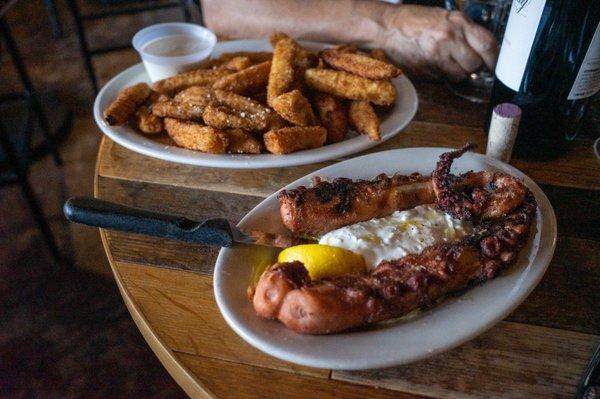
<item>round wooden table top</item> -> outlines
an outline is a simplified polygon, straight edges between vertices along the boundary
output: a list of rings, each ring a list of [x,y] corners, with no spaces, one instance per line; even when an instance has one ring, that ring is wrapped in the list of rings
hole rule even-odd
[[[366,398],[411,398],[416,397],[457,398],[529,398],[572,397],[595,348],[600,342],[600,289],[600,247],[598,230],[600,223],[600,165],[592,153],[592,138],[580,138],[573,150],[558,160],[546,163],[516,160],[512,163],[542,185],[556,210],[559,226],[559,239],[553,262],[538,288],[513,314],[483,335],[449,352],[411,365],[375,370],[347,372],[307,368],[275,359],[249,346],[228,327],[219,312],[213,296],[212,273],[218,249],[127,233],[101,230],[102,240],[123,298],[135,322],[153,351],[180,386],[192,397],[245,398]],[[138,207],[184,215],[197,221],[209,217],[224,217],[236,222],[265,197],[290,182],[331,162],[282,169],[230,170],[196,167],[165,162],[136,154],[104,138],[99,149],[94,194],[100,198]],[[485,148],[484,119],[486,108],[454,97],[442,84],[416,83],[421,105],[417,117],[400,135],[370,151],[419,146],[456,147],[468,141],[476,142],[480,151]]]

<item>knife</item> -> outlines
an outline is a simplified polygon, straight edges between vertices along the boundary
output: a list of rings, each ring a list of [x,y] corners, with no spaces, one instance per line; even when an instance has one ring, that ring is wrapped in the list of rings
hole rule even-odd
[[[596,350],[589,364],[583,379],[577,391],[575,398],[578,399],[600,399],[600,344]]]
[[[67,200],[63,209],[65,216],[69,221],[90,226],[141,234],[189,242],[215,246],[230,247],[236,244],[246,244],[285,248],[295,245],[310,242],[310,240],[289,235],[276,234],[255,230],[242,231],[234,224],[226,219],[220,218],[212,218],[199,222],[181,216],[151,211],[123,205],[89,197],[80,197]]]

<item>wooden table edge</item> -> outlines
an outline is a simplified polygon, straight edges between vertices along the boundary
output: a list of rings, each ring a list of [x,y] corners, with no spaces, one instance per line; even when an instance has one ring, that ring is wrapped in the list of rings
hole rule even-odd
[[[121,276],[109,251],[106,233],[103,229],[99,229],[101,239],[104,250],[107,257],[117,285],[121,295],[128,310],[137,327],[147,343],[165,368],[181,388],[192,398],[217,398],[209,389],[194,376],[192,372],[179,361],[173,351],[171,351],[150,325],[130,295],[128,290],[122,282]],[[98,197],[98,186],[99,166],[102,155],[102,149],[105,143],[106,137],[103,137],[100,145],[95,167],[94,186],[94,197]]]

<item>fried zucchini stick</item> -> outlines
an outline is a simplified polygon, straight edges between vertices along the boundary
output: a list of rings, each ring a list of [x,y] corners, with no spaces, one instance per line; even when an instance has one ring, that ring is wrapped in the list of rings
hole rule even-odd
[[[145,134],[150,135],[161,133],[163,130],[163,123],[161,118],[153,114],[150,109],[148,105],[142,105],[136,110],[135,115],[135,125],[139,131]]]
[[[308,100],[302,94],[299,90],[294,90],[281,95],[273,99],[271,104],[274,110],[282,117],[291,123],[298,126],[311,126],[316,124],[316,119],[311,106]]]
[[[270,130],[284,127],[286,123],[276,112],[260,103],[250,98],[239,95],[234,93],[221,90],[214,90],[214,100],[218,103],[238,112],[240,116],[264,120],[268,129]]]
[[[110,125],[124,125],[134,114],[139,105],[143,104],[151,94],[151,88],[145,83],[140,83],[127,88],[120,92],[117,97],[104,112],[104,120]]]
[[[191,101],[182,101],[168,100],[155,103],[152,107],[152,112],[155,116],[173,118],[181,120],[198,121],[202,121],[203,115],[206,105]]]
[[[266,91],[254,94],[252,97],[247,97],[239,96],[252,101],[263,107],[266,116],[267,124],[268,125],[266,130],[270,130],[277,129],[288,126],[287,120],[285,120],[270,108],[266,106]],[[217,103],[228,106],[233,109],[240,108],[240,104],[236,105],[234,102],[227,102],[235,100],[231,99],[226,99],[225,96],[237,95],[235,93],[219,90],[215,90],[215,93],[219,92],[223,94],[215,94],[215,99]],[[246,108],[252,112],[258,111],[257,114],[260,115],[263,111],[253,105],[249,107],[247,103]],[[253,108],[256,111],[252,111]]]
[[[390,81],[384,80],[373,80],[341,71],[311,68],[306,70],[305,75],[305,80],[308,86],[314,90],[331,94],[340,97],[355,100],[367,100],[379,105],[390,105],[394,103],[396,96],[396,91],[395,87]]]
[[[267,128],[267,120],[248,113],[236,111],[224,106],[214,106],[210,105],[205,108],[202,116],[205,123],[210,126],[220,129],[242,129],[252,131],[259,131]]]
[[[370,79],[390,79],[399,75],[402,71],[393,65],[373,58],[367,55],[357,53],[334,51],[336,50],[326,50],[321,53],[321,56],[326,63],[335,69],[352,73]]]
[[[236,52],[224,53],[217,57],[214,61],[220,61],[220,65],[225,63],[229,61],[234,58],[242,57],[246,57],[254,64],[261,63],[267,61],[271,61],[273,54],[272,52],[252,52],[240,51]]]
[[[254,93],[264,88],[267,84],[271,67],[271,61],[267,61],[252,66],[243,70],[223,77],[215,81],[213,85],[213,89],[220,89],[230,91],[239,94],[249,94]]]
[[[251,66],[252,62],[249,57],[243,56],[234,57],[218,67],[220,69],[231,70],[229,71],[237,72],[247,68]]]
[[[316,66],[318,61],[318,57],[314,54],[308,50],[299,45],[298,45],[294,62],[296,68],[307,69]],[[290,37],[286,34],[282,32],[275,32],[270,36],[269,41],[274,49],[277,43],[277,42],[283,39],[289,39]]]
[[[180,121],[172,118],[165,118],[164,121],[166,131],[176,144],[181,147],[193,150],[197,150],[209,153],[220,154],[224,154],[229,143],[228,135],[224,132],[218,130],[208,126],[204,126],[196,123]]]
[[[277,42],[274,50],[272,64],[268,80],[267,93],[267,103],[273,108],[273,100],[280,95],[289,91],[295,78],[294,71],[294,63],[298,46],[296,42],[290,38],[283,38]]]
[[[371,140],[376,141],[381,140],[380,131],[380,122],[378,117],[370,103],[366,101],[352,101],[349,107],[349,120],[354,129],[359,133],[368,135]]]
[[[321,93],[316,93],[313,97],[313,102],[320,118],[321,123],[327,130],[327,143],[335,143],[341,141],[345,138],[348,128],[348,117],[347,110],[342,101],[332,95]]]
[[[267,117],[266,115],[273,112],[271,109],[252,99],[232,92],[216,89],[214,92],[214,98],[219,104],[224,105],[234,110]]]
[[[227,153],[238,154],[257,154],[261,153],[262,146],[260,142],[249,133],[241,129],[231,129],[226,131],[228,136],[229,144],[227,148]]]
[[[268,151],[275,154],[285,154],[305,149],[322,147],[326,139],[326,129],[320,126],[314,127],[289,127],[276,130],[271,130],[264,135],[265,146]]]
[[[171,95],[190,86],[207,86],[212,84],[219,79],[231,74],[233,73],[229,70],[209,69],[198,69],[192,71],[186,72],[158,81],[153,84],[153,89],[163,94]]]
[[[383,49],[379,48],[372,49],[369,55],[374,59],[390,64],[392,64],[392,63],[387,55]]]
[[[210,87],[204,86],[192,86],[177,93],[173,98],[174,101],[181,102],[191,102],[199,104],[205,106],[210,104],[214,102],[212,91]]]

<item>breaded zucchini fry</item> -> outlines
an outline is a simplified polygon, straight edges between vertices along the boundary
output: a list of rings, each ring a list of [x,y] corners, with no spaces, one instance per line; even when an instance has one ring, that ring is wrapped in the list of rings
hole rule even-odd
[[[220,105],[224,105],[234,110],[254,114],[265,117],[268,114],[273,112],[271,109],[252,99],[232,92],[216,89],[214,92],[214,98]]]
[[[214,100],[211,88],[206,86],[192,86],[177,93],[173,98],[174,101],[179,102],[192,102],[201,105],[205,106],[210,104],[214,102]]]
[[[267,103],[273,108],[273,100],[280,95],[289,91],[294,80],[294,63],[298,46],[294,40],[289,38],[283,38],[277,42],[274,50],[272,64],[268,80],[267,93]]]
[[[342,53],[343,52],[351,53],[355,53],[359,51],[356,45],[347,43],[348,44],[341,44],[334,47],[330,49],[323,51],[334,51]],[[322,56],[322,52],[320,55]]]
[[[136,110],[135,115],[135,127],[140,131],[145,134],[151,135],[161,133],[163,130],[163,123],[161,118],[153,114],[152,113],[147,105],[142,105]]]
[[[259,131],[267,128],[267,121],[265,118],[261,118],[249,113],[236,111],[224,106],[214,106],[210,105],[205,108],[202,116],[205,123],[210,126],[220,129],[242,129],[252,131]]]
[[[380,122],[378,117],[370,103],[366,101],[352,101],[349,107],[349,120],[353,128],[360,134],[367,134],[371,140],[376,141],[381,140],[380,131]]]
[[[321,147],[325,142],[327,133],[325,128],[320,126],[308,127],[299,127],[289,127],[276,130],[272,130],[268,132],[263,136],[266,149],[270,152],[276,154],[285,154],[301,150]]]
[[[289,125],[289,123],[278,114],[276,112],[272,112],[267,119],[267,130],[274,130],[286,127],[290,126]]]
[[[162,101],[155,103],[152,107],[152,112],[155,116],[173,118],[181,120],[198,121],[202,121],[203,113],[207,105],[198,102],[190,101],[182,101],[168,100],[166,101]]]
[[[248,97],[245,97],[234,93],[221,90],[214,90],[214,100],[218,103],[238,112],[240,116],[264,120],[266,124],[266,129],[272,129],[284,127],[286,123],[276,112],[264,105]]]
[[[305,69],[317,66],[318,60],[317,55],[302,47],[299,44],[296,52],[295,63],[295,67]],[[286,34],[282,32],[275,32],[269,37],[269,41],[274,49],[277,43],[277,42],[283,39],[289,39],[290,37]]]
[[[401,70],[389,63],[378,60],[366,55],[357,53],[343,52],[332,50],[325,50],[320,55],[327,64],[336,69],[348,72],[371,79],[390,79],[399,75]]]
[[[241,129],[231,129],[226,131],[229,140],[229,144],[227,148],[227,153],[240,154],[257,154],[261,153],[262,146],[260,142],[249,133]]]
[[[327,143],[335,143],[341,141],[345,138],[348,128],[348,119],[347,110],[342,101],[332,95],[321,93],[316,93],[313,97],[313,102],[320,118],[321,123],[327,130]]]
[[[311,68],[306,70],[305,75],[305,81],[309,87],[315,90],[354,100],[367,100],[379,105],[389,105],[393,104],[396,98],[396,90],[394,84],[387,80],[373,80],[341,71]]]
[[[272,52],[254,52],[241,51],[237,52],[223,53],[215,59],[221,62],[221,64],[225,63],[234,58],[241,57],[245,57],[249,58],[253,65],[254,64],[261,63],[267,61],[271,61],[273,54]]]
[[[291,123],[298,126],[311,126],[316,124],[316,119],[311,106],[308,100],[302,94],[299,90],[292,90],[273,99],[271,104],[274,110],[282,117]]]
[[[127,88],[120,92],[117,97],[104,112],[104,120],[110,125],[124,125],[134,114],[139,105],[143,104],[147,99],[151,93],[150,87],[145,83],[140,83]]]
[[[158,81],[153,84],[153,89],[163,94],[171,95],[183,89],[193,86],[207,86],[212,84],[219,79],[231,74],[233,73],[229,70],[211,69],[199,69],[187,72],[186,72]]]
[[[392,64],[392,63],[387,55],[383,49],[379,48],[375,48],[369,53],[370,57],[383,62],[390,64]]]
[[[165,118],[164,122],[166,131],[176,144],[181,147],[193,150],[197,150],[209,153],[220,154],[224,154],[229,143],[228,135],[224,132],[218,130],[211,127],[201,125],[196,123],[180,121],[172,118]]]
[[[231,59],[227,61],[218,68],[232,71],[236,72],[240,71],[249,67],[253,64],[249,57],[245,56],[238,56]]]
[[[239,94],[251,94],[265,88],[267,84],[271,67],[271,61],[267,61],[252,66],[241,71],[223,77],[214,82],[213,89],[220,89],[233,92]]]

